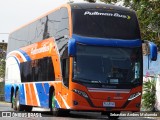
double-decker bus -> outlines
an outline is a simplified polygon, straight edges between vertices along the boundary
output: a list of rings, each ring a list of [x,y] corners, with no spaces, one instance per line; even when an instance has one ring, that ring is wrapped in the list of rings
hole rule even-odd
[[[88,3],[68,3],[44,15],[16,30],[10,34],[9,39],[7,52],[6,65],[5,88],[5,101],[11,102],[14,109],[20,111],[31,111],[33,107],[37,107],[50,108],[50,111],[56,115],[67,113],[72,110],[83,111],[97,111],[110,116],[111,112],[119,113],[122,111],[131,111],[133,112],[140,111],[141,98],[142,94],[143,68],[142,45],[143,41],[141,39],[139,27],[135,12],[126,8],[106,4]],[[155,61],[156,58],[156,46],[153,44],[149,44],[150,48],[150,58]]]

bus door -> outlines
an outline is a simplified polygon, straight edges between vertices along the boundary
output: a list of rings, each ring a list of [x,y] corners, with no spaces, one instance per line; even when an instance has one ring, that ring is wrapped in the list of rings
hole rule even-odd
[[[62,72],[63,79],[62,82],[62,95],[61,93],[62,101],[62,108],[67,108],[68,109],[69,108],[68,104],[69,98],[69,59],[68,54],[68,50],[67,47],[63,54],[61,58]]]

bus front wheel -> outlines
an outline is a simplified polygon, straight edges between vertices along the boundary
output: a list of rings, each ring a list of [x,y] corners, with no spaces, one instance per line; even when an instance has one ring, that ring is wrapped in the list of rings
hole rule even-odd
[[[50,105],[49,108],[50,106],[50,111],[52,115],[57,116],[68,116],[70,111],[68,110],[64,110],[56,107],[55,93],[54,90],[51,95],[50,93],[50,103],[49,101]]]
[[[53,94],[50,94],[51,98],[50,96],[50,111],[52,115],[59,116],[60,114],[60,109],[58,108],[56,108],[55,93],[54,91]]]

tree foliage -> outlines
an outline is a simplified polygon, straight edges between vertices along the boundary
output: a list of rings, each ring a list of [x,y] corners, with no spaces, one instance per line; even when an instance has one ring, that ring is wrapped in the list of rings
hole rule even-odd
[[[149,80],[145,82],[144,82],[143,86],[143,90],[144,92],[142,98],[143,98],[142,103],[142,105],[145,109],[151,111],[149,110],[154,111],[155,111],[155,107],[156,95],[156,80],[152,79],[150,80]]]
[[[7,44],[5,43],[0,43],[0,79],[3,79],[5,75],[5,62],[6,54]]]
[[[142,40],[147,40],[155,42],[159,47],[160,45],[160,9],[159,4],[160,6],[160,0],[123,0],[123,6],[128,7],[136,11],[139,22],[140,27],[141,31],[141,34]],[[122,0],[121,0],[100,0],[106,3],[117,4],[115,3],[122,2]],[[88,1],[90,0],[85,0]]]
[[[1,57],[0,62],[0,78],[4,78],[5,74],[5,59],[2,59]]]

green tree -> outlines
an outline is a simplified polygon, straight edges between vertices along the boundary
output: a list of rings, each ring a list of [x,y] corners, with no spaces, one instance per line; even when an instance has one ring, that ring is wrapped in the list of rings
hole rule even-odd
[[[152,110],[150,111],[155,111],[155,107],[156,95],[156,80],[154,79],[150,79],[152,80],[148,80],[147,82],[144,82],[143,86],[143,90],[144,92],[142,98],[143,98],[142,101],[142,107],[146,110],[150,110],[148,111]]]
[[[5,43],[0,43],[0,79],[3,79],[5,75],[5,60],[6,54],[7,44]]]
[[[159,47],[160,45],[160,9],[159,4],[160,6],[160,0],[123,0],[123,5],[123,6],[128,7],[136,11],[139,22],[140,27],[141,31],[141,34],[142,40],[147,40],[155,42]],[[121,2],[122,0],[100,0],[106,3],[109,3],[116,4],[117,2]],[[90,1],[88,0],[87,0],[85,1]]]
[[[0,78],[4,78],[5,74],[5,59],[1,58],[0,61]]]
[[[7,44],[5,43],[0,43],[0,79],[2,79],[3,81],[5,74],[5,60],[6,54]],[[4,100],[4,81],[2,82],[0,82],[0,101],[3,100]]]
[[[160,46],[160,9],[159,4],[160,6],[160,0],[134,0],[128,1],[130,0],[125,0],[124,5],[127,7],[129,7],[135,10],[136,11],[139,22],[140,27],[141,31],[141,35],[143,40],[149,40],[154,42],[157,43],[158,46]]]

